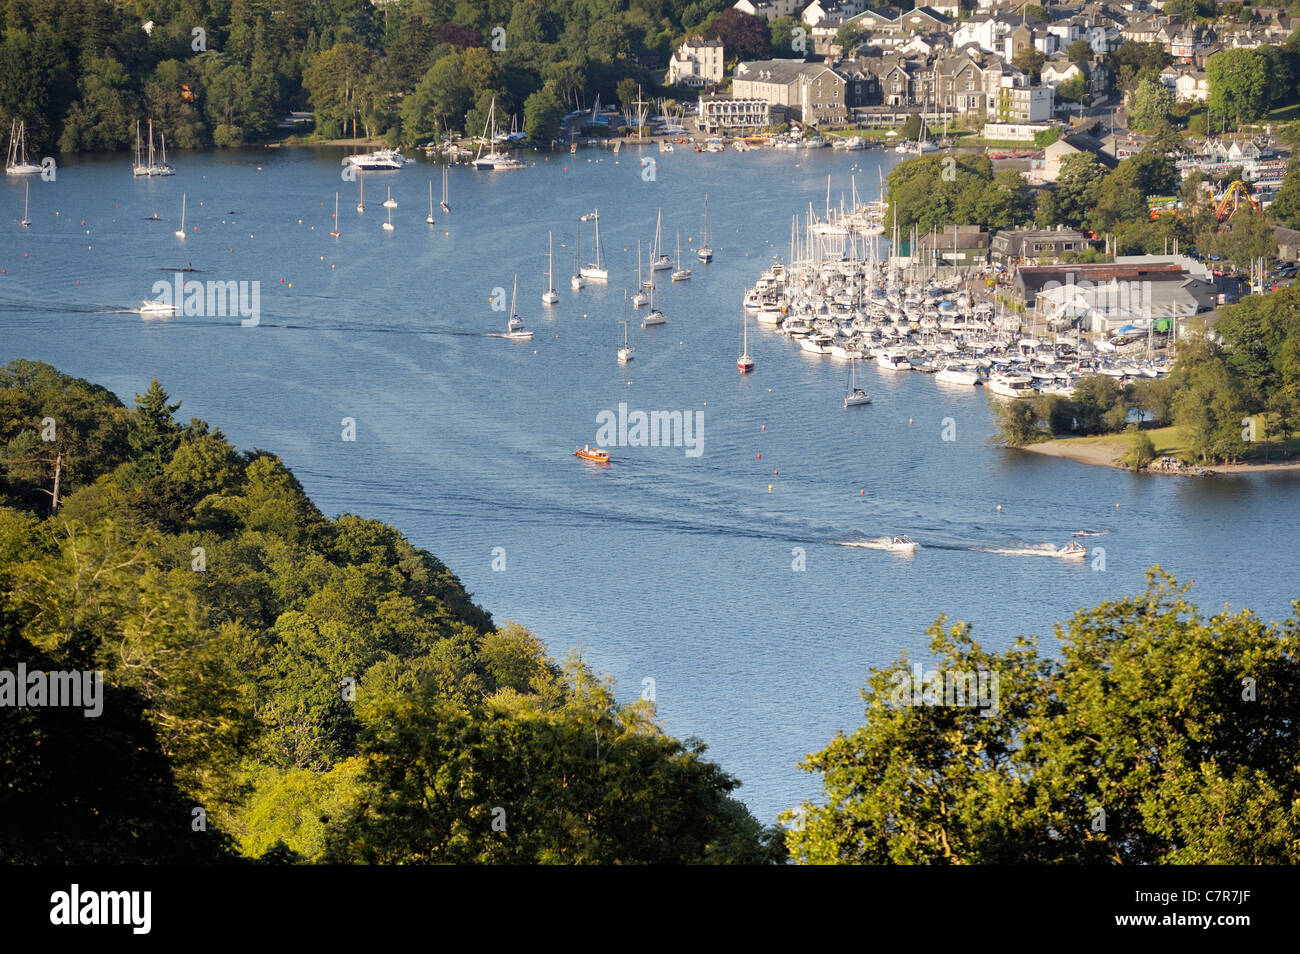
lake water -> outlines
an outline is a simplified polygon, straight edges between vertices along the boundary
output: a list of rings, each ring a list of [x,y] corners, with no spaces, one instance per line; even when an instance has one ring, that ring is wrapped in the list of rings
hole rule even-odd
[[[873,405],[843,410],[846,366],[750,325],[756,372],[737,375],[742,292],[774,256],[786,257],[792,214],[824,206],[828,174],[835,204],[854,174],[869,199],[892,152],[708,154],[589,150],[504,174],[451,169],[451,212],[426,225],[429,180],[440,194],[440,167],[422,161],[396,173],[367,175],[365,215],[356,213],[358,184],[341,181],[338,150],[280,149],[176,155],[174,178],[133,181],[127,157],[70,157],[54,182],[31,181],[31,229],[20,229],[24,184],[0,182],[0,360],[36,358],[111,388],[127,403],[156,375],[189,415],[217,424],[240,446],[278,452],[327,514],[350,512],[391,522],[449,564],[493,617],[531,626],[558,659],[574,647],[630,701],[652,684],[666,730],[706,740],[711,756],[745,783],[739,793],[764,822],[818,792],[820,779],[797,770],[795,762],[864,718],[859,692],[870,666],[926,652],[925,628],[941,613],[973,623],[976,639],[1000,649],[1021,633],[1043,633],[1079,608],[1138,590],[1151,563],[1196,582],[1191,597],[1204,608],[1251,606],[1267,620],[1284,618],[1296,596],[1300,477],[1283,472],[1228,479],[1146,478],[993,447],[989,399],[980,391],[942,388],[929,375],[858,369]],[[260,282],[260,324],[243,328],[238,317],[146,319],[132,313],[170,267],[193,263],[192,279]],[[703,412],[702,454],[689,457],[683,447],[615,447],[609,468],[577,461],[573,447],[596,440],[598,414],[630,410]],[[652,239],[659,207],[670,256],[679,233],[695,278],[670,284],[662,271],[656,299],[669,324],[642,330],[629,314],[635,361],[618,365],[624,290],[635,283],[635,241]],[[610,283],[572,292],[568,282],[579,215],[598,208]],[[1104,573],[1034,553],[1084,527],[1109,532],[1084,542],[1106,548]],[[502,340],[506,315],[491,304],[515,277],[532,342]],[[924,545],[913,557],[848,545],[903,531]],[[715,262],[693,262],[704,193],[708,194]],[[557,306],[542,308],[548,230],[554,230]],[[340,238],[329,237],[335,190],[340,191]],[[356,419],[356,441],[342,441],[343,417]],[[187,239],[174,237],[185,192]],[[385,233],[388,187],[399,204]],[[953,418],[956,440],[943,441],[944,418]],[[658,164],[648,181],[640,156]]]

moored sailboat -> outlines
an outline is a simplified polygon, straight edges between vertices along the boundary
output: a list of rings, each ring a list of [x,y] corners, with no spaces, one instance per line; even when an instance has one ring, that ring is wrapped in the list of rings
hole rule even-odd
[[[608,269],[602,264],[601,253],[601,247],[598,209],[591,212],[582,219],[592,218],[595,222],[595,253],[594,262],[582,266],[579,271],[579,275],[583,278],[598,281],[608,281]]]
[[[553,240],[552,233],[548,231],[548,255],[547,286],[542,296],[542,300],[544,304],[549,305],[555,304],[560,299],[553,286]]]

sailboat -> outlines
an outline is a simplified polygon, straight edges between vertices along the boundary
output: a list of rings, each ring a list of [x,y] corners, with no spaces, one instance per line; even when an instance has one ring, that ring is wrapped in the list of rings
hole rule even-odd
[[[677,232],[677,269],[671,273],[671,281],[682,281],[691,279],[691,270],[688,268],[682,268],[681,261],[680,232]]]
[[[580,277],[597,281],[608,281],[608,269],[602,265],[598,209],[581,218],[585,219],[592,218],[595,222],[595,258],[593,262],[583,266],[579,269]]]
[[[387,213],[387,221],[381,225],[385,231],[393,231],[394,227],[392,223],[391,214],[392,209],[389,206]]]
[[[359,175],[360,195],[359,202],[356,208],[359,213],[364,213],[365,209],[364,198],[364,170]]]
[[[434,225],[435,221],[433,214],[433,206],[432,179],[429,182],[429,213],[426,219],[427,224]]]
[[[444,213],[449,213],[450,209],[449,200],[449,167],[444,165],[442,172],[442,199],[440,203],[440,207]]]
[[[651,271],[670,269],[672,265],[670,258],[663,252],[662,239],[662,210],[660,209],[658,215],[655,239],[651,252]]]
[[[667,316],[656,308],[654,302],[653,285],[651,285],[649,300],[650,306],[650,310],[645,316],[642,321],[642,327],[646,327],[665,324],[667,320]]]
[[[139,126],[139,122],[137,119],[136,124],[136,140],[135,157],[132,167],[132,175],[136,177],[149,176],[149,168],[147,164],[142,161],[141,148],[141,140]]]
[[[650,301],[644,291],[637,290],[631,298],[631,302],[634,308],[638,308]],[[637,261],[638,277],[637,279],[638,289],[643,286],[641,266],[641,243],[638,239],[637,248]]]
[[[618,349],[617,356],[619,363],[626,363],[633,359],[634,355],[634,348],[630,345],[628,337],[628,322],[624,319],[622,322],[625,331],[624,342],[623,346]],[[626,305],[626,291],[625,293],[625,307]]]
[[[391,185],[388,189],[388,194],[386,200],[381,204],[386,208],[397,208],[397,202],[391,197]]]
[[[753,370],[755,366],[755,362],[748,350],[747,327],[747,316],[742,310],[742,330],[743,338],[742,351],[737,360],[737,364],[738,370],[742,373],[747,373]]]
[[[709,230],[708,211],[707,206],[708,198],[707,193],[704,198],[701,231],[701,244],[697,251],[697,259],[703,263],[707,263],[711,262],[713,255],[713,251],[709,244]]]
[[[505,337],[514,340],[529,340],[533,339],[533,333],[524,328],[524,320],[515,311],[517,292],[517,273],[514,280],[507,330]]]
[[[30,181],[25,183],[25,193],[24,214],[20,224],[24,228],[30,227],[31,223],[29,219],[29,207]]]
[[[485,156],[482,151],[484,144],[480,144],[479,153],[473,162],[474,168],[498,171],[520,169],[526,168],[525,163],[502,152],[496,150],[497,130],[495,122],[495,96],[491,102],[489,113],[484,132],[484,141],[492,150]]]
[[[856,358],[850,357],[850,379],[849,388],[842,403],[845,409],[854,406],[865,405],[871,403],[871,399],[864,390],[856,386],[855,373]]]
[[[149,175],[154,176],[169,176],[174,175],[174,170],[168,165],[166,160],[165,139],[165,135],[160,134],[161,142],[161,152],[162,158],[160,163],[156,165],[151,162],[149,170]]]
[[[335,208],[333,216],[333,230],[328,234],[332,237],[336,238],[340,236],[338,217],[339,194],[336,190],[335,201]]]
[[[186,194],[183,192],[182,209],[180,227],[174,234],[179,238],[183,239],[186,237],[185,228]]]
[[[11,126],[11,136],[5,169],[6,174],[17,175],[26,175],[38,173],[42,170],[39,165],[29,162],[27,156],[25,138],[25,122],[14,121]]]
[[[553,242],[552,233],[548,231],[548,258],[547,285],[542,297],[543,303],[547,305],[555,304],[560,299],[553,286]]]

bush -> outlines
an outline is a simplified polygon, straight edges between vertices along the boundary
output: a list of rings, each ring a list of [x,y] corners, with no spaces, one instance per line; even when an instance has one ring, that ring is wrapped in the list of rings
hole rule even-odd
[[[242,146],[244,141],[242,128],[234,125],[220,124],[213,130],[213,139],[216,146],[224,148],[228,147],[232,148]]]

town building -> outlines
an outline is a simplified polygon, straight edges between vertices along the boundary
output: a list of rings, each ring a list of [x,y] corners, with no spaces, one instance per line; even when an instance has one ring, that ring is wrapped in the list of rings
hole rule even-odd
[[[742,132],[763,129],[773,124],[773,107],[765,98],[712,95],[703,95],[698,99],[696,125],[702,132],[715,133],[725,129]]]

